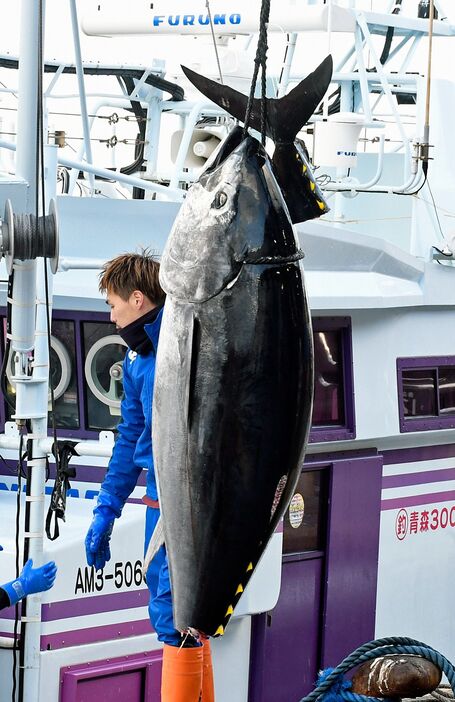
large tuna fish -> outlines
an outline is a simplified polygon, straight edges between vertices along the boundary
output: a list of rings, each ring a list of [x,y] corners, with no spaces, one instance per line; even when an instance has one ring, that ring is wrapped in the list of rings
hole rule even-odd
[[[222,634],[237,602],[293,494],[302,464],[312,409],[313,368],[312,333],[303,280],[302,255],[277,178],[286,179],[286,173],[277,174],[261,143],[238,127],[230,133],[190,191],[176,219],[161,260],[160,280],[167,296],[158,349],[153,412],[153,445],[173,593],[175,627],[182,631],[194,630],[213,637]],[[307,98],[314,109],[320,98],[321,87]],[[292,193],[293,200],[306,195]]]

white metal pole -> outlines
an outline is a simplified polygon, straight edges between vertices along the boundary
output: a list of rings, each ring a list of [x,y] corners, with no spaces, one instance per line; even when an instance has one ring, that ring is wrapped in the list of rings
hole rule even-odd
[[[84,144],[86,159],[91,165],[93,163],[90,138],[90,131],[85,89],[80,43],[78,20],[75,0],[70,0],[71,18],[75,59],[77,77],[80,100],[80,105],[84,139]],[[95,187],[95,181],[93,173],[89,173],[89,179],[90,187],[93,194]]]
[[[42,43],[40,36],[42,25],[40,21],[40,4],[34,0],[22,0],[20,34],[19,92],[18,105],[16,173],[28,183],[25,214],[35,214],[37,208],[38,176],[38,122],[37,117],[38,95],[38,72],[43,69],[40,64],[39,47]],[[13,335],[11,342],[12,348],[18,350],[16,367],[23,376],[16,379],[16,411],[20,423],[38,411],[33,378],[23,373],[27,363],[26,346],[32,345],[35,326],[34,313],[24,315],[13,309],[12,327]],[[26,617],[22,619],[22,625],[25,629],[23,656],[23,674],[20,678],[23,699],[32,702],[38,701],[41,618],[41,594],[28,597],[26,605]],[[43,539],[44,461],[36,464],[32,463],[28,466],[31,480],[27,488],[29,508],[28,530],[23,534],[29,545],[28,553],[37,566],[42,562]],[[15,262],[13,297],[17,286],[26,291],[32,307],[36,296],[36,261]],[[22,321],[20,333],[28,340],[24,343],[18,337],[16,323]],[[41,5],[44,23],[44,0]]]
[[[34,213],[36,209],[35,197],[36,191],[36,178],[37,106],[38,44],[38,3],[33,0],[23,0],[21,8],[20,60],[18,78],[17,143],[16,148],[16,175],[27,183],[26,199],[24,213]],[[16,289],[24,299],[25,305],[19,314],[13,307],[12,322],[12,338],[11,342],[12,352],[16,351],[23,357],[18,359],[17,367],[25,367],[25,355],[33,347],[35,284],[36,286],[36,262],[28,262],[14,261],[14,283]],[[17,387],[18,394],[22,393],[20,383]]]
[[[16,161],[17,175],[29,183],[27,203],[27,212],[34,212],[35,206],[34,196],[36,191],[36,140],[38,127],[36,118],[37,112],[37,92],[38,58],[38,23],[39,13],[37,0],[22,0],[20,46],[20,57],[18,79],[19,89],[17,119],[17,148]]]
[[[286,93],[286,91],[289,81],[290,72],[295,50],[297,39],[297,33],[293,32],[288,35],[287,48],[285,59],[283,63],[281,79],[278,87],[277,98],[283,97]]]
[[[92,457],[103,457],[110,458],[114,442],[114,437],[113,433],[109,432],[105,434],[111,434],[111,441],[106,438],[102,440],[83,440],[78,443],[76,441],[74,445],[76,451],[79,456]],[[19,435],[10,433],[0,435],[0,448],[8,450],[18,450],[20,443]],[[52,437],[47,437],[40,441],[40,447],[42,451],[48,455],[51,454],[53,441]]]
[[[162,100],[160,96],[156,91],[154,95],[149,98],[147,106],[147,118],[145,136],[144,156],[146,169],[143,175],[143,179],[152,179],[156,176],[158,160],[159,139],[160,135],[162,114],[161,109]]]
[[[327,53],[330,54],[331,52],[332,32],[333,16],[333,7],[332,0],[327,0],[328,7],[327,30]],[[329,100],[327,93],[323,101],[322,110],[323,108],[323,116],[324,120],[327,120],[328,116]]]
[[[89,171],[102,177],[110,179],[134,187],[141,187],[148,191],[159,193],[164,197],[161,199],[183,200],[186,193],[181,189],[168,187],[155,182],[133,176],[128,176],[118,171],[114,171],[89,165],[84,161],[76,161],[64,158],[59,158],[57,163],[68,168],[75,168],[81,170]],[[0,148],[4,148],[14,151],[16,150],[16,145],[0,139]]]
[[[424,130],[423,139],[425,152],[423,156],[425,160],[425,169],[428,165],[429,137],[430,125],[430,113],[431,91],[432,67],[433,30],[434,26],[434,0],[430,0],[429,28],[428,33],[428,53],[427,74],[426,93]]]
[[[26,499],[30,499],[29,537],[30,541],[29,554],[37,564],[42,562],[45,518],[44,489],[46,474],[46,454],[39,442],[47,437],[48,414],[49,368],[48,331],[44,263],[44,259],[39,257],[37,267],[37,304],[35,328],[33,371],[33,381],[35,406],[31,422],[33,439],[32,460],[27,462],[30,467],[31,482]],[[31,702],[38,699],[39,695],[41,616],[41,595],[35,595],[27,600],[27,624],[25,632],[24,681],[24,701]],[[56,197],[57,146],[51,145],[44,148],[45,167],[46,201],[44,208],[47,213],[50,199]],[[53,278],[47,261],[49,316],[51,316]]]

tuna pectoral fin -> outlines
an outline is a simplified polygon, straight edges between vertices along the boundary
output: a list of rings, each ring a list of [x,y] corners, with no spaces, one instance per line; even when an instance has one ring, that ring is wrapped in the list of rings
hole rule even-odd
[[[182,332],[179,336],[178,340],[179,362],[180,394],[181,422],[182,429],[187,432],[191,417],[191,398],[194,382],[195,366],[197,358],[197,348],[199,340],[198,323],[194,316],[192,306],[188,305],[183,311],[182,320]]]
[[[192,306],[186,305],[180,309],[178,320],[177,346],[173,354],[177,367],[176,372],[180,381],[178,385],[179,393],[177,404],[180,412],[180,428],[183,432],[187,431],[190,418],[190,399],[196,354],[194,346],[199,340],[197,321],[194,316]],[[161,546],[165,544],[163,517],[160,515],[150,540],[145,556],[142,570],[144,578],[151,562]]]
[[[331,81],[333,68],[332,58],[329,54],[318,67],[286,95],[279,99],[267,98],[267,134],[276,142],[287,142],[292,143],[297,133],[312,115],[324,96]],[[243,122],[245,118],[248,97],[232,88],[209,79],[197,73],[186,67],[182,66],[183,72],[198,90],[237,119]],[[254,99],[250,123],[252,128],[261,131],[261,99]]]
[[[151,562],[157,553],[160,548],[164,545],[164,538],[163,523],[161,515],[156,524],[150,540],[148,546],[144,559],[142,571],[143,577],[145,578],[149,566]]]

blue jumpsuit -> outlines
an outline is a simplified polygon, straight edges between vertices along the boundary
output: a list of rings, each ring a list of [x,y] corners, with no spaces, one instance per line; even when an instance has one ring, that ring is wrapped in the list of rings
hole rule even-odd
[[[151,429],[156,352],[163,311],[161,309],[155,320],[143,327],[152,342],[153,349],[143,356],[128,348],[123,365],[123,378],[124,398],[121,405],[122,420],[118,427],[118,434],[109,466],[98,497],[97,506],[109,506],[119,518],[124,504],[134,488],[143,469],[147,469],[146,500],[156,502],[158,498],[153,459]],[[146,579],[150,593],[149,612],[151,621],[160,641],[172,645],[180,645],[181,635],[173,626],[172,601],[168,566],[165,548],[161,547],[148,568]],[[159,507],[146,507],[145,552],[159,516]]]

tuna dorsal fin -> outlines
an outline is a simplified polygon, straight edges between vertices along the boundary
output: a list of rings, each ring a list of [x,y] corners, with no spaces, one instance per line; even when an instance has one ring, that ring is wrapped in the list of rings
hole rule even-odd
[[[332,77],[333,65],[332,56],[328,55],[321,64],[286,95],[280,99],[267,98],[267,133],[275,143],[292,143],[297,133],[308,120],[324,96]],[[237,119],[243,122],[245,118],[248,97],[242,93],[230,87],[207,78],[182,65],[183,72],[198,90]],[[253,129],[260,131],[261,127],[261,100],[255,97],[250,122]]]

